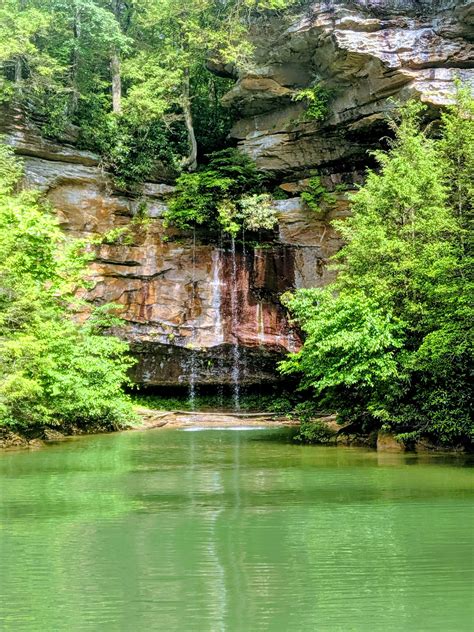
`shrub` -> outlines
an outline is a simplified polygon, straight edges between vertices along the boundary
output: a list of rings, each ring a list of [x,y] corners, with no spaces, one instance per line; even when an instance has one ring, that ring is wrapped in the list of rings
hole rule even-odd
[[[272,204],[272,197],[267,193],[257,194],[249,196],[240,199],[239,204],[240,211],[238,215],[242,222],[244,228],[251,231],[264,230],[272,230],[277,222],[277,218],[275,209]]]
[[[304,101],[306,105],[306,109],[304,113],[304,118],[311,120],[322,121],[329,115],[329,106],[332,96],[332,92],[324,88],[321,85],[317,84],[300,90],[292,97],[295,102]]]
[[[171,201],[165,217],[167,223],[182,229],[188,229],[206,225],[207,230],[223,230],[234,237],[243,227],[249,230],[272,229],[276,222],[276,215],[271,206],[271,195],[264,193],[258,193],[263,185],[263,179],[257,170],[255,163],[245,155],[234,149],[227,149],[211,154],[208,165],[193,174],[183,174],[177,179],[175,196]]]
[[[327,191],[327,190],[323,185],[321,181],[321,177],[316,173],[310,178],[307,190],[303,191],[301,195],[301,198],[310,209],[317,213],[322,213],[323,209],[321,205],[324,204],[329,206],[334,204],[336,200],[335,196]]]
[[[124,115],[118,115],[107,113],[101,109],[87,108],[88,114],[81,123],[80,146],[100,154],[103,167],[112,173],[117,187],[127,191],[136,189],[151,176],[159,163],[166,164],[168,169],[171,173],[176,172],[180,140],[179,134],[173,134],[173,128],[166,127],[162,121],[154,120],[140,123]]]
[[[303,420],[301,421],[298,433],[294,437],[296,441],[303,443],[314,444],[326,444],[333,441],[336,433],[323,422],[316,419],[314,420]]]
[[[0,424],[24,427],[45,424],[59,425],[70,422],[85,424],[100,422],[112,425],[122,425],[133,419],[131,404],[123,391],[123,385],[127,383],[127,371],[131,364],[126,343],[115,337],[103,335],[109,328],[119,324],[112,306],[105,306],[94,311],[90,317],[84,319],[84,306],[76,297],[76,291],[85,285],[85,264],[89,258],[80,242],[69,242],[62,233],[55,218],[36,192],[24,191],[14,194],[13,190],[20,174],[20,169],[9,148],[0,145],[0,247],[2,254],[0,265]]]

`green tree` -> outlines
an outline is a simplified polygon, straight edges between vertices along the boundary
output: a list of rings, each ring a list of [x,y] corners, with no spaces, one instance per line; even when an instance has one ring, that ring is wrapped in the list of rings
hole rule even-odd
[[[27,0],[6,0],[0,4],[0,100],[7,101],[14,96],[19,97],[24,94],[25,83],[36,87],[50,84],[59,68],[57,61],[41,48],[38,41],[50,31],[53,16],[42,8]]]
[[[257,15],[268,9],[280,9],[292,3],[288,0],[268,0],[262,3],[255,0],[229,0],[222,2],[214,0],[139,0],[135,23],[135,41],[140,43],[124,65],[124,75],[130,83],[123,107],[144,116],[181,116],[186,128],[188,151],[182,162],[182,169],[193,171],[197,168],[198,149],[193,108],[193,101],[198,98],[203,85],[208,85],[208,80],[203,70],[209,62],[240,65],[249,59],[252,50],[244,17],[253,12]]]
[[[88,258],[81,242],[69,242],[60,230],[56,219],[35,191],[14,192],[22,171],[8,147],[0,144],[0,246],[2,254],[0,267],[0,424],[21,427],[74,423],[85,426],[92,423],[116,427],[129,422],[133,417],[131,406],[123,391],[131,361],[127,354],[127,344],[112,336],[102,335],[110,326],[119,324],[110,308],[105,306],[86,318],[85,305],[76,298],[77,291],[84,287],[85,265]]]
[[[403,109],[401,122],[395,129],[396,137],[389,152],[375,152],[381,172],[369,171],[365,184],[353,198],[351,219],[336,224],[347,244],[336,257],[338,272],[337,280],[326,290],[303,290],[287,298],[287,305],[300,322],[306,337],[302,350],[281,364],[282,372],[302,374],[302,386],[311,388],[320,402],[339,411],[341,420],[353,422],[364,430],[383,427],[394,431],[407,444],[424,435],[446,444],[472,443],[474,431],[470,417],[471,396],[469,367],[472,361],[472,306],[468,299],[472,284],[472,267],[465,256],[467,216],[473,212],[472,180],[474,176],[472,150],[474,119],[466,114],[472,107],[463,96],[456,106],[448,109],[441,120],[441,138],[430,139],[419,123],[424,107],[412,102]]]

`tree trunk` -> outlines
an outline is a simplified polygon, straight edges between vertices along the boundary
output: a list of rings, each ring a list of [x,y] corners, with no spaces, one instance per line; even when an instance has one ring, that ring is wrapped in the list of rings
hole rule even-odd
[[[190,171],[194,171],[197,166],[197,143],[194,128],[191,108],[190,89],[190,84],[189,69],[186,68],[183,85],[183,102],[182,106],[188,138],[189,150],[189,155],[182,161],[182,167]]]
[[[121,111],[121,104],[122,92],[121,83],[120,60],[115,48],[112,53],[110,66],[112,79],[112,108],[114,113],[119,114]]]
[[[74,45],[72,53],[71,66],[71,88],[70,111],[71,116],[76,112],[78,105],[79,97],[78,80],[79,62],[80,64],[79,55],[79,42],[81,35],[81,16],[79,7],[75,4],[75,13],[73,27]]]
[[[14,80],[15,84],[20,84],[22,80],[22,62],[21,57],[17,57],[15,60],[14,69]]]

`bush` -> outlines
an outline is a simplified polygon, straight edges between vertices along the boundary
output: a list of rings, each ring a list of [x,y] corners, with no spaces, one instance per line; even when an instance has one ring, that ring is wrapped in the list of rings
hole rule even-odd
[[[299,430],[294,439],[302,443],[313,444],[327,444],[333,441],[336,433],[323,422],[317,419],[315,420],[302,420],[300,424]]]
[[[284,373],[300,375],[303,386],[312,390],[320,404],[339,411],[339,419],[365,432],[383,427],[410,444],[423,435],[438,443],[450,446],[474,444],[474,426],[472,422],[472,301],[472,253],[468,237],[474,208],[474,101],[461,90],[457,106],[449,108],[442,118],[440,134],[433,140],[421,126],[422,105],[412,102],[403,109],[401,123],[395,126],[396,138],[390,151],[375,153],[380,165],[380,172],[369,172],[366,183],[352,199],[352,218],[334,223],[347,243],[336,257],[338,277],[329,288],[300,290],[286,299],[286,304],[300,323],[306,337],[303,348],[280,365]]]
[[[46,424],[57,425],[72,422],[85,425],[97,422],[120,426],[133,419],[131,403],[122,390],[127,381],[127,371],[131,364],[127,344],[112,336],[103,335],[106,330],[119,324],[112,307],[104,306],[84,320],[84,306],[76,297],[76,290],[85,286],[84,267],[88,258],[80,242],[69,243],[60,230],[56,219],[35,192],[25,191],[15,194],[13,190],[20,173],[19,165],[8,148],[0,144],[0,247],[2,254],[0,265],[0,425],[23,427]]]
[[[154,120],[141,123],[131,119],[125,115],[117,115],[105,112],[99,108],[88,107],[84,109],[88,114],[81,123],[80,146],[100,154],[103,167],[112,173],[117,187],[126,190],[134,190],[145,181],[153,176],[153,172],[159,164],[165,165],[170,174],[177,173],[177,158],[182,140],[178,128],[174,131],[172,126],[167,128],[162,121]]]
[[[329,106],[332,96],[332,92],[324,88],[321,85],[317,84],[299,91],[292,97],[295,102],[304,101],[306,105],[306,109],[304,115],[305,119],[320,121],[324,120],[329,115]]]
[[[242,228],[252,231],[261,230],[272,230],[276,222],[276,214],[271,204],[272,198],[268,193],[260,193],[264,182],[253,161],[236,149],[227,149],[211,154],[208,165],[193,173],[181,175],[176,182],[176,196],[172,199],[165,217],[167,222],[181,229],[188,229],[206,225],[206,230],[221,230],[235,237]]]
[[[272,205],[272,197],[267,193],[257,194],[241,198],[239,202],[240,211],[237,216],[241,221],[244,228],[251,231],[264,230],[272,230],[275,226],[277,222],[277,218],[275,209]]]
[[[322,213],[323,210],[322,205],[331,206],[335,204],[336,200],[334,194],[328,192],[321,182],[321,178],[316,172],[310,179],[308,189],[302,192],[301,197],[302,199],[308,207],[310,209],[316,213]]]

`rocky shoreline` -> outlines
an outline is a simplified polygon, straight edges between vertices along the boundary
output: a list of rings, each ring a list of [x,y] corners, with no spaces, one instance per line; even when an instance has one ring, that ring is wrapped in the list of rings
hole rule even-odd
[[[50,442],[55,442],[78,436],[129,431],[143,431],[160,428],[213,427],[257,427],[298,426],[298,421],[268,413],[201,412],[181,411],[168,411],[156,410],[143,407],[134,408],[138,418],[136,423],[120,427],[107,424],[97,424],[86,428],[73,424],[62,426],[60,431],[56,427],[46,426],[36,427],[26,430],[15,428],[0,428],[0,450],[19,449],[36,449],[42,447]]]
[[[261,412],[257,413],[225,411],[188,411],[178,410],[166,411],[137,406],[135,410],[138,422],[120,427],[109,424],[97,424],[86,428],[71,424],[60,429],[49,426],[43,426],[23,430],[4,427],[0,429],[0,450],[39,449],[50,443],[61,441],[80,436],[118,432],[145,431],[155,429],[246,428],[299,427],[299,420],[273,413]],[[324,446],[363,447],[382,452],[402,453],[409,451],[392,435],[381,431],[365,436],[344,432],[344,427],[338,426],[335,415],[329,415],[318,418],[318,422],[324,424],[333,434]],[[420,439],[411,452],[444,452],[459,453],[465,450],[455,448],[449,449],[435,445],[427,439]]]

